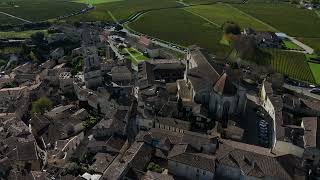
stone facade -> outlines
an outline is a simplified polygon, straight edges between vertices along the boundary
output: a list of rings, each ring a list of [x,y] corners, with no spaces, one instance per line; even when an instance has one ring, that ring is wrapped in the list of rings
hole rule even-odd
[[[191,166],[175,161],[169,160],[168,163],[168,171],[177,176],[183,177],[190,180],[196,179],[201,180],[212,180],[214,177],[214,173],[211,172],[206,170],[196,168],[196,167]]]

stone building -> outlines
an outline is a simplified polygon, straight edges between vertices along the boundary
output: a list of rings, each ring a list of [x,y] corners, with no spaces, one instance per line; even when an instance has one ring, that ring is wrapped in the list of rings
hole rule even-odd
[[[67,92],[72,92],[74,88],[73,87],[73,80],[72,76],[70,72],[62,72],[64,73],[60,73],[59,77],[60,89],[61,91],[66,93]]]
[[[231,81],[227,73],[223,70],[221,70],[212,62],[213,60],[207,52],[199,47],[195,46],[191,46],[187,54],[187,62],[185,74],[184,79],[177,82],[178,92],[178,98],[180,98],[184,101],[189,101],[204,105],[208,107],[208,113],[213,115],[218,120],[224,120],[224,125],[226,125],[229,116],[236,115],[241,115],[245,112],[247,99],[246,96],[246,90],[242,87]]]
[[[84,58],[84,77],[85,83],[87,88],[94,89],[102,85],[101,67],[100,60],[98,54],[97,47],[97,43],[99,43],[99,36],[93,30],[85,29],[82,33],[82,41],[83,39],[82,47]]]
[[[114,59],[115,57],[115,53],[110,46],[111,45],[107,45],[106,48],[106,59]]]
[[[0,89],[0,112],[7,112],[11,110],[17,102],[27,96],[28,92],[28,90],[27,86],[23,86],[19,87],[11,88],[6,88]]]

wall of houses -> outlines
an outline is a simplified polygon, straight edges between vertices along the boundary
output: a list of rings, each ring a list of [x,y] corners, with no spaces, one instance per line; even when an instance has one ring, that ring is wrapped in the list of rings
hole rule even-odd
[[[99,128],[95,129],[93,133],[94,137],[99,138],[99,137],[103,137],[112,136],[113,132],[114,134],[114,129],[108,128],[110,129],[104,128]]]
[[[74,89],[73,86],[73,78],[69,77],[64,77],[66,78],[61,78],[59,79],[60,85],[60,89],[64,92],[70,92]]]
[[[224,111],[227,110],[226,113],[227,111],[229,115],[236,114],[242,114],[245,112],[247,99],[246,98],[246,94],[245,90],[241,90],[240,88],[234,96],[222,96],[214,92],[213,91],[210,95],[209,106],[209,110],[214,113],[216,114],[216,118],[220,120],[223,116]]]
[[[273,121],[272,135],[272,148],[274,148],[276,144],[276,127],[275,110],[273,105],[271,101],[268,97],[266,92],[264,83],[263,83],[260,90],[260,106],[269,114]]]
[[[240,180],[241,176],[241,170],[239,168],[235,168],[223,165],[218,165],[216,168],[216,177],[222,179],[230,179],[235,180],[239,179]]]
[[[15,161],[16,166],[17,170],[21,170],[25,169],[26,165],[28,165],[28,163],[31,167],[31,170],[35,171],[40,170],[41,170],[41,162],[38,158],[37,160],[20,161]]]
[[[141,117],[137,117],[136,119],[137,125],[139,129],[151,129],[153,127],[154,123],[154,119],[146,119]]]
[[[224,115],[223,114],[226,109],[227,114],[229,115],[234,114],[236,111],[237,106],[238,98],[235,94],[235,96],[222,96],[214,92],[212,92],[210,96],[209,105],[209,111],[215,113],[217,119],[221,119]]]
[[[157,128],[167,130],[174,132],[184,133],[185,131],[186,130],[175,127],[167,125],[157,122],[155,122],[155,128]]]
[[[197,179],[198,180],[213,180],[214,176],[214,173],[204,170],[200,169],[184,164],[174,161],[170,160],[168,162],[168,168],[169,172],[177,176],[183,177],[187,179],[193,180]]]
[[[72,154],[76,149],[79,145],[80,143],[84,138],[84,132],[81,132],[79,135],[75,136],[69,140],[65,146],[64,146],[56,157],[59,157],[59,154],[62,153],[65,155],[64,158],[65,159],[71,156]]]
[[[291,143],[292,142],[286,142],[277,140],[273,148],[274,150],[278,152],[282,152],[292,154],[299,157],[303,157],[304,149]]]
[[[91,70],[93,71],[86,72],[84,73],[85,83],[87,88],[95,88],[101,85],[102,83],[102,81],[101,70]]]
[[[281,141],[277,140],[276,127],[277,126],[276,123],[275,109],[271,101],[267,95],[267,94],[264,83],[262,83],[259,96],[260,96],[260,106],[269,114],[273,121],[273,126],[271,134],[272,134],[272,146],[271,148],[279,152],[283,152],[295,155],[299,157],[302,157],[304,149],[295,145],[290,142]]]
[[[146,49],[149,56],[152,58],[158,57],[160,54],[160,49],[158,48],[154,49]]]

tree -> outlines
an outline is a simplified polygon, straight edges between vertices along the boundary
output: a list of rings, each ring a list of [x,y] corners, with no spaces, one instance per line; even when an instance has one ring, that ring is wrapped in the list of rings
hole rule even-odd
[[[118,31],[122,30],[124,28],[120,25],[116,25],[115,30]]]
[[[293,4],[299,4],[299,0],[290,0],[290,3]]]
[[[259,48],[256,44],[254,38],[247,36],[235,36],[233,40],[231,45],[234,50],[236,50],[237,54],[237,56],[241,58],[243,60],[250,61],[256,64],[261,65],[267,65],[270,58],[270,54],[260,49]]]
[[[81,27],[81,23],[79,21],[75,21],[73,24],[76,28],[80,28]]]
[[[35,32],[37,33],[33,33],[31,36],[31,38],[32,42],[36,44],[37,45],[41,45],[43,43],[44,39],[45,36],[43,32]]]
[[[0,67],[6,65],[7,63],[8,62],[2,59],[0,59]]]
[[[39,113],[43,114],[47,111],[51,109],[53,105],[52,104],[51,100],[45,97],[41,97],[43,98],[40,98],[32,103],[32,112],[35,113]]]
[[[82,56],[78,56],[78,57],[73,58],[71,62],[72,69],[71,72],[72,75],[76,75],[77,73],[82,71],[83,69],[83,58]]]
[[[241,29],[239,25],[233,22],[226,22],[223,26],[223,30],[225,34],[230,34],[237,35],[241,34]]]
[[[314,55],[315,54],[318,56],[320,56],[320,49],[315,49],[314,51]]]
[[[147,167],[147,170],[159,173],[163,172],[162,171],[161,167],[159,165],[152,162],[151,161]]]
[[[276,74],[272,74],[271,78],[273,90],[274,89],[278,91],[282,91],[284,82],[284,77],[283,75],[279,73],[274,73]]]
[[[73,162],[69,163],[68,163],[64,166],[64,170],[62,174],[66,175],[67,174],[71,174],[76,176],[81,173],[81,167],[77,164]]]
[[[32,50],[29,55],[30,58],[33,63],[37,63],[38,61],[38,59],[36,55]]]
[[[95,125],[97,122],[97,118],[96,118],[92,116],[91,116],[86,120],[85,121],[83,124],[83,126],[86,128],[84,129],[88,129]]]

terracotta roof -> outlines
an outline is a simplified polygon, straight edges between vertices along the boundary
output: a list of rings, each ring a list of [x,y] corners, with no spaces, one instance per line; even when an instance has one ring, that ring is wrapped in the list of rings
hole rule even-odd
[[[113,67],[111,70],[112,77],[112,81],[116,82],[121,81],[131,81],[132,77],[132,74],[126,66],[115,66],[117,67]]]
[[[37,133],[46,127],[48,127],[50,123],[50,121],[45,115],[37,114],[33,114],[33,115],[31,119],[31,125],[32,129],[36,131]]]
[[[107,168],[111,163],[115,157],[116,156],[113,156],[107,153],[98,153],[94,156],[93,160],[94,158],[94,162],[90,167],[90,169],[94,170],[94,171],[99,173],[103,173],[106,168],[107,170]]]
[[[197,153],[188,145],[183,145],[179,144],[181,145],[175,145],[169,154],[168,159],[174,161],[191,166],[197,168],[208,171],[213,172],[215,172],[215,158],[214,156],[206,155],[201,153]]]
[[[143,36],[140,36],[138,43],[144,46],[146,46],[146,47],[151,45],[151,40]]]
[[[219,164],[225,165],[230,167],[239,168],[245,175],[257,177],[261,178],[267,176],[273,177],[277,177],[284,180],[292,180],[291,176],[282,165],[277,160],[275,155],[270,153],[268,149],[256,146],[246,144],[232,141],[228,140],[222,140],[219,145],[218,149],[215,156],[216,156]]]
[[[29,142],[27,143],[21,143],[16,146],[16,156],[17,160],[21,161],[36,160],[38,159],[38,155],[37,154],[35,142]]]

